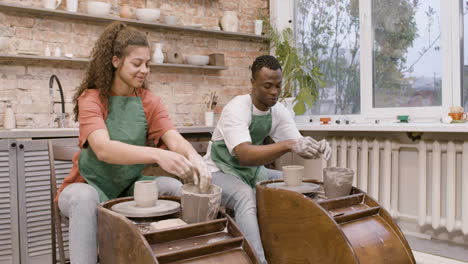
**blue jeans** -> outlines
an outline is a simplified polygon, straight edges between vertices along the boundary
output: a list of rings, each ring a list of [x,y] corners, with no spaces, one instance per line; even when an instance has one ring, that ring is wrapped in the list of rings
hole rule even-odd
[[[212,182],[222,188],[222,197],[221,204],[227,208],[234,210],[235,214],[235,220],[241,231],[245,236],[248,241],[253,248],[262,263],[267,263],[265,257],[263,247],[261,241],[257,218],[256,195],[252,188],[241,180],[236,176],[228,174],[219,171],[212,174],[213,177]],[[266,169],[269,180],[282,178],[282,172],[274,170]]]
[[[62,214],[69,218],[69,252],[71,264],[89,264],[96,263],[97,259],[97,206],[100,202],[98,192],[91,186],[84,183],[73,183],[66,187],[61,193],[59,197],[58,204]],[[156,178],[159,194],[164,195],[180,196],[180,190],[182,185],[177,179],[161,176]]]

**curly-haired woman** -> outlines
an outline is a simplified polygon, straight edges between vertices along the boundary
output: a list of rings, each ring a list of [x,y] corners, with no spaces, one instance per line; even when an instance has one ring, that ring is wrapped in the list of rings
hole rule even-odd
[[[100,202],[119,197],[132,195],[134,182],[148,177],[140,175],[145,163],[157,163],[166,171],[182,178],[192,180],[203,189],[211,182],[211,173],[194,148],[176,131],[160,98],[149,91],[145,86],[145,80],[149,72],[150,53],[149,43],[145,35],[141,32],[120,22],[115,22],[108,26],[97,41],[93,50],[91,60],[84,79],[74,97],[74,107],[75,118],[80,124],[79,143],[81,151],[74,155],[72,170],[59,189],[58,204],[61,211],[70,218],[69,245],[71,262],[83,264],[95,263],[97,258],[97,243],[96,236],[97,228],[96,205]],[[159,193],[169,195],[180,195],[180,182],[170,177],[156,177]],[[148,139],[157,145],[161,140],[169,150],[145,146]]]

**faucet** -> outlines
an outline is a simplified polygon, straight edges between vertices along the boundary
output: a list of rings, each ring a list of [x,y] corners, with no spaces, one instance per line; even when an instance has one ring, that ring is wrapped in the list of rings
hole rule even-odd
[[[52,97],[54,93],[53,84],[55,79],[57,83],[59,88],[59,89],[61,101],[61,107],[62,113],[58,115],[58,119],[57,117],[54,121],[59,123],[58,124],[59,128],[63,128],[66,127],[66,120],[65,115],[66,117],[65,110],[65,105],[63,91],[61,84],[58,77],[54,74],[52,75],[51,76],[49,82],[49,93]]]

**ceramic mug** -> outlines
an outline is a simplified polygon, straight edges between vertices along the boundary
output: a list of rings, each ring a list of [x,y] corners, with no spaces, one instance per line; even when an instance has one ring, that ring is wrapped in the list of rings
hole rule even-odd
[[[323,168],[323,184],[325,195],[328,199],[349,195],[351,191],[354,174],[353,170],[346,168],[333,167]]]
[[[176,25],[178,20],[179,19],[175,16],[165,16],[165,23],[168,25]]]
[[[262,33],[263,20],[255,20],[254,23],[254,31],[255,35],[261,35]]]
[[[449,116],[451,116],[453,120],[466,120],[468,117],[467,113],[463,113],[463,112],[461,113],[448,113]]]
[[[66,0],[66,10],[70,12],[77,12],[78,6],[78,0]]]
[[[290,187],[294,187],[299,186],[303,183],[302,182],[304,175],[304,166],[298,165],[288,165],[282,167],[283,175],[283,179],[286,185]]]
[[[61,0],[43,0],[43,4],[44,8],[51,9],[55,9],[61,4]]]
[[[142,180],[144,181],[139,181],[135,182],[134,187],[134,199],[136,207],[151,207],[155,205],[158,199],[158,194],[157,185],[155,180]]]
[[[214,112],[210,111],[209,112],[205,112],[205,126],[210,127],[214,126]]]

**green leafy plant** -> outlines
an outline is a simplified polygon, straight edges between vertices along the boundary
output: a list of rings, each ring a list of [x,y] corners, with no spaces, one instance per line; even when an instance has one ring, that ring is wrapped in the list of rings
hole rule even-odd
[[[293,109],[296,115],[302,115],[307,110],[312,107],[318,95],[318,89],[326,84],[322,80],[322,73],[315,63],[316,59],[309,55],[304,55],[297,49],[292,29],[287,28],[280,32],[273,28],[270,23],[263,23],[267,26],[267,30],[270,42],[275,51],[275,55],[282,67],[283,78],[282,91],[280,95],[280,102],[286,98],[295,96]]]

